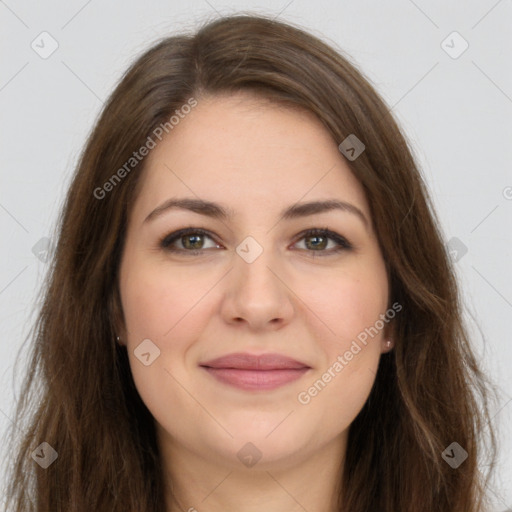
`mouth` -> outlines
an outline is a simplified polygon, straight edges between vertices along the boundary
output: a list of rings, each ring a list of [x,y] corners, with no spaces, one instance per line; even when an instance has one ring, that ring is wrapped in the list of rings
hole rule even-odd
[[[312,368],[307,364],[279,354],[269,354],[255,355],[244,353],[234,353],[202,363],[198,365],[220,382],[244,390],[273,390],[300,378]]]

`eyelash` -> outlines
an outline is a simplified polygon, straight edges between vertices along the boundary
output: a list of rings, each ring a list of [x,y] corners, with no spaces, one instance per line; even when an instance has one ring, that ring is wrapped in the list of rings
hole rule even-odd
[[[295,243],[312,236],[322,236],[332,240],[338,245],[334,249],[317,251],[306,249],[301,250],[312,253],[312,257],[320,256],[322,257],[336,254],[342,251],[353,249],[352,245],[343,237],[327,228],[320,229],[314,228],[305,231],[300,234],[300,238]],[[195,256],[203,254],[207,249],[192,250],[175,248],[171,247],[174,242],[187,235],[195,234],[207,236],[217,243],[209,232],[201,228],[188,227],[169,234],[163,237],[159,242],[159,246],[167,251],[174,253],[180,253],[189,256]]]

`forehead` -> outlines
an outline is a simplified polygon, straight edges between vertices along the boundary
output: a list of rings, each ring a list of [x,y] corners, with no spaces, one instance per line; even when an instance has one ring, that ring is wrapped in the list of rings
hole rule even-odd
[[[197,105],[160,141],[147,157],[142,184],[133,212],[138,217],[170,197],[195,197],[225,203],[240,216],[262,216],[264,212],[281,211],[282,207],[299,201],[337,198],[351,202],[370,216],[363,189],[339,151],[336,142],[316,116],[309,112],[279,105],[246,93],[227,96],[212,96],[200,99]]]

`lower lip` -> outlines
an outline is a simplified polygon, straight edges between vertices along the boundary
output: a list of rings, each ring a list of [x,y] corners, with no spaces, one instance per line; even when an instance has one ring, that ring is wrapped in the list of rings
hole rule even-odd
[[[218,380],[226,384],[245,390],[270,390],[275,389],[298,379],[304,375],[310,368],[292,369],[260,370],[253,370],[231,369],[203,367],[209,373]]]

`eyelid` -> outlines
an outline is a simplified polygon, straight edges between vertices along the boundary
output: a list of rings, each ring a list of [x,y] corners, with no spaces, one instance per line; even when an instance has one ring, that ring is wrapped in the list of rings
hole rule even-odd
[[[322,257],[337,254],[343,251],[352,250],[353,246],[347,238],[328,228],[318,228],[309,228],[296,235],[295,240],[292,245],[296,244],[303,239],[309,236],[323,236],[336,243],[336,247],[328,250],[319,250],[319,251],[304,249],[298,249],[299,251],[308,253],[314,257],[318,256]],[[212,248],[202,249],[177,249],[171,248],[171,244],[179,240],[186,235],[197,234],[205,236],[212,239],[218,245],[223,245],[216,241],[216,236],[206,229],[192,226],[180,229],[166,235],[159,241],[159,247],[169,252],[189,256],[194,256],[201,255],[210,250]]]
[[[183,253],[187,253],[192,254],[205,251],[205,249],[190,250],[182,249],[173,249],[169,248],[170,244],[171,244],[179,240],[183,237],[190,234],[198,234],[209,237],[217,243],[217,245],[222,245],[215,241],[215,236],[210,232],[202,228],[198,228],[190,226],[192,227],[183,228],[165,235],[159,242],[159,246],[166,250],[170,252]]]
[[[349,250],[354,248],[347,238],[334,231],[326,227],[324,228],[310,228],[303,231],[297,235],[294,245],[301,240],[309,236],[315,236],[317,235],[324,236],[329,239],[334,241],[338,246],[334,249],[323,251],[306,251],[314,254],[315,252],[329,254],[337,253],[341,250]]]

